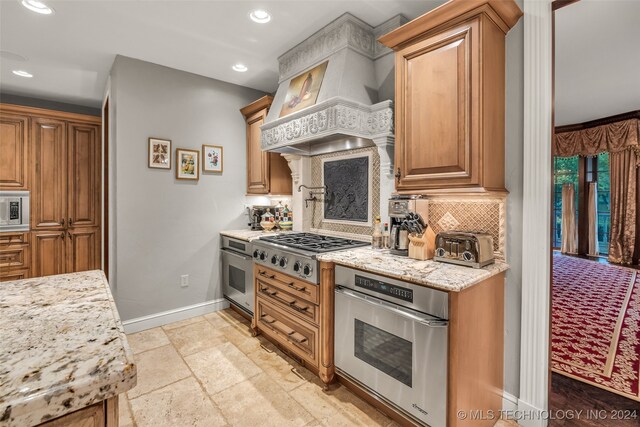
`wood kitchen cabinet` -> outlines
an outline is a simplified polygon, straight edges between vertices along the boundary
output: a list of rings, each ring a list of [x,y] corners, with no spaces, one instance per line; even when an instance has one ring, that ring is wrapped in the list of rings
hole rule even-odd
[[[489,192],[504,192],[504,160],[505,68],[505,35],[523,14],[513,0],[498,1],[488,0],[453,0],[379,38],[381,43],[395,50],[396,79],[395,122],[396,135],[395,146],[396,187],[398,193]]]
[[[29,128],[28,123],[28,116],[21,114],[17,114],[0,109],[0,190],[27,190],[28,180],[28,166],[29,162],[28,143]]]
[[[30,190],[30,233],[24,233],[0,233],[0,257],[12,266],[7,268],[0,259],[0,280],[14,280],[18,278],[42,276],[95,269],[101,267],[101,154],[102,148],[100,118],[91,116],[4,104],[0,104],[1,141],[2,155],[0,159],[0,190]],[[24,265],[15,258],[25,259]],[[24,234],[24,239],[16,237]]]
[[[278,153],[272,153],[261,150],[261,133],[260,126],[264,123],[269,109],[273,100],[273,96],[265,96],[240,110],[246,121],[247,155],[247,194],[252,195],[268,194],[281,195],[292,195],[292,177],[287,161]]]

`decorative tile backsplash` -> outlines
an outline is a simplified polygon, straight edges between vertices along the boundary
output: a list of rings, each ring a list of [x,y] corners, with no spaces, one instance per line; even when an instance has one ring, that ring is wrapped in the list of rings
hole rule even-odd
[[[455,198],[434,198],[424,200],[428,205],[428,221],[435,233],[454,230],[473,231],[483,232],[492,235],[494,244],[494,250],[499,258],[505,259],[506,233],[506,198],[481,198],[475,199]]]
[[[336,159],[342,157],[351,157],[355,154],[369,155],[372,163],[371,174],[372,174],[371,203],[372,208],[371,217],[373,218],[380,212],[380,178],[379,174],[380,166],[380,159],[376,147],[367,147],[358,149],[320,155],[312,157],[312,163],[311,167],[312,177],[312,186],[322,186],[323,160],[330,159]],[[311,219],[312,229],[322,230],[330,232],[370,236],[373,231],[371,223],[363,223],[363,225],[335,223],[336,222],[328,222],[323,220],[323,212],[324,196],[320,196],[317,202],[309,202],[309,207],[305,209],[305,215],[310,215]]]

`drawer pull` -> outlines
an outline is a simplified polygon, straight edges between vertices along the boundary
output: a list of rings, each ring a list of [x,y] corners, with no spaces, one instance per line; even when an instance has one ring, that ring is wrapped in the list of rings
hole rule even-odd
[[[305,292],[306,288],[307,287],[297,287],[293,284],[295,283],[289,283],[288,286],[296,291],[301,292]]]
[[[274,291],[269,289],[270,288],[261,288],[260,290],[263,294],[267,295],[280,302],[289,306],[292,306],[298,301],[294,299],[286,299],[286,297],[284,297],[280,296],[278,291]]]
[[[300,338],[300,339],[295,336],[296,333],[295,332],[291,332],[293,333],[289,334],[289,338],[290,338],[294,341],[299,344],[302,344],[306,342],[308,338],[304,337]]]
[[[309,306],[300,307],[296,305],[296,301],[294,301],[289,304],[291,308],[292,308],[300,312],[306,312],[309,308]]]
[[[268,275],[265,271],[259,271],[259,275],[263,276],[264,277],[284,284],[289,287],[299,291],[305,291],[303,290],[307,288],[301,288],[301,290],[294,287],[295,282],[286,282],[277,278],[275,274]]]
[[[262,314],[261,317],[264,322],[270,324],[272,324],[277,320],[266,314]]]

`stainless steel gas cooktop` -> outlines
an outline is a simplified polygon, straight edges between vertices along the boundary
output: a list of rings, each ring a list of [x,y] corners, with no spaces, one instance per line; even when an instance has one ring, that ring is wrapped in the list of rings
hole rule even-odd
[[[361,241],[311,233],[283,233],[283,234],[263,237],[253,242],[254,248],[253,257],[255,262],[300,278],[312,283],[318,283],[316,254],[342,250],[369,245],[370,243]]]

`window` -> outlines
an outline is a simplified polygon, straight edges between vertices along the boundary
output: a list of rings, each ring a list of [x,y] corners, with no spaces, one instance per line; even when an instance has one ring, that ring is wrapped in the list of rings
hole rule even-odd
[[[567,183],[574,183],[576,198],[576,221],[578,225],[578,230],[584,233],[587,229],[585,224],[581,226],[578,212],[581,208],[586,210],[586,205],[588,198],[587,188],[589,182],[597,182],[598,194],[597,206],[598,214],[598,231],[599,251],[600,255],[606,256],[608,252],[610,228],[610,178],[609,153],[605,152],[594,157],[582,158],[576,157],[568,158],[554,157],[554,202],[553,239],[553,248],[561,248],[562,239],[562,184]],[[579,239],[583,241],[589,238],[580,234]],[[580,195],[581,191],[584,196],[582,203],[580,203]],[[581,175],[580,170],[586,172]]]
[[[566,183],[573,183],[574,185],[576,200],[575,204],[576,208],[576,221],[578,221],[578,213],[579,177],[579,157],[566,158],[560,157],[554,157],[554,210],[553,233],[553,244],[554,248],[561,248],[562,204],[562,186]]]
[[[609,153],[605,152],[595,157],[587,159],[587,182],[597,182],[598,197],[597,204],[598,219],[597,220],[599,251],[600,255],[608,255],[610,224],[610,178]]]

